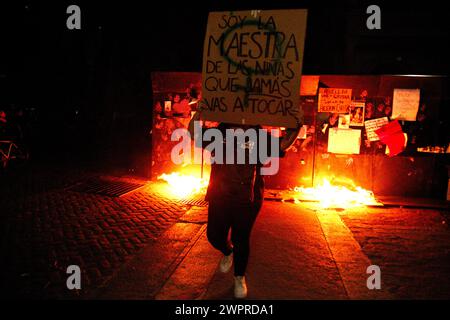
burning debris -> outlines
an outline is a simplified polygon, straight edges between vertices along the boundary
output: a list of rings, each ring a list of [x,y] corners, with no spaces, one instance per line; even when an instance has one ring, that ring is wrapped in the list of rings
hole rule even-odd
[[[335,181],[330,182],[329,178],[323,178],[321,183],[314,187],[304,188],[306,187],[295,187],[295,190],[298,194],[300,201],[309,201],[318,202],[321,208],[341,208],[345,209],[364,206],[383,205],[377,201],[372,191],[367,190],[355,185],[352,180],[342,180],[336,183]]]
[[[210,179],[205,178],[201,178],[193,174],[185,173],[174,172],[169,174],[163,174],[158,177],[159,180],[163,180],[167,182],[169,186],[169,192],[173,194],[174,196],[183,198],[197,194],[205,193]]]
[[[355,185],[354,181],[347,179],[336,179],[322,178],[322,182],[314,187],[304,187],[302,186],[294,188],[296,201],[305,202],[317,202],[321,208],[340,208],[345,209],[366,206],[378,206],[383,205],[375,197],[372,191],[367,190],[361,187]],[[173,173],[159,175],[158,179],[167,182],[167,190],[164,191],[175,197],[182,198],[192,197],[193,195],[205,194],[209,181],[208,177],[200,178],[197,173],[183,172],[171,172]]]

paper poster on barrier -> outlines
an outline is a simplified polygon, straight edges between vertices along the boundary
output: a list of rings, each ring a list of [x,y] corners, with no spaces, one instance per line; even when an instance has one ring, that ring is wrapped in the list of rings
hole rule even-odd
[[[318,112],[344,113],[348,113],[349,107],[351,103],[352,89],[328,88],[320,88],[319,91],[318,108]]]
[[[350,122],[350,126],[364,126],[365,106],[365,102],[362,102],[352,101],[349,108]]]
[[[361,130],[357,129],[346,129],[332,128],[329,130],[328,143],[328,153],[347,154],[360,154],[361,134]]]
[[[383,118],[378,118],[370,120],[365,121],[365,127],[367,135],[368,140],[371,141],[380,141],[379,136],[374,132],[385,125],[389,123],[389,121],[387,117],[381,117]]]
[[[202,85],[202,105],[207,109],[201,113],[204,120],[242,124],[275,126],[293,128],[297,126],[300,118],[300,85],[306,28],[307,10],[297,9],[295,10],[260,10],[256,16],[250,11],[214,12],[209,13],[203,52]]]
[[[339,117],[338,124],[338,128],[345,129],[349,129],[350,123],[350,115],[348,114],[340,114]]]
[[[392,119],[410,121],[416,121],[417,114],[419,106],[420,98],[420,89],[394,89],[393,98],[393,102]]]
[[[164,101],[164,111],[167,112],[171,112],[172,110],[172,104],[170,100],[168,101]]]

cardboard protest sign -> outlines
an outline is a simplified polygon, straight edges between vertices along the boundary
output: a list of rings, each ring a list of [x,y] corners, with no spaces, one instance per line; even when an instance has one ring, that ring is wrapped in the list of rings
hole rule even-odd
[[[389,123],[389,121],[387,117],[381,117],[383,118],[379,118],[365,121],[365,127],[367,135],[369,141],[379,141],[379,136],[374,132],[378,129]]]
[[[416,121],[417,112],[419,107],[420,97],[420,89],[394,89],[393,98],[393,104],[392,119],[402,120],[409,121]]]
[[[349,108],[350,122],[350,126],[364,126],[364,120],[365,102],[362,102],[352,101]]]
[[[204,46],[202,77],[202,106],[207,109],[202,113],[202,119],[208,120],[241,124],[255,124],[286,127],[292,128],[297,126],[297,120],[299,116],[299,95],[307,14],[307,10],[264,10],[252,15],[252,11],[213,12],[209,14],[207,29]]]
[[[348,129],[330,128],[329,132],[328,143],[328,153],[349,154],[360,154],[361,134],[361,130],[357,129]]]
[[[350,107],[352,93],[352,89],[327,88],[320,88],[319,91],[318,108],[318,112],[344,113],[348,113],[349,105]]]

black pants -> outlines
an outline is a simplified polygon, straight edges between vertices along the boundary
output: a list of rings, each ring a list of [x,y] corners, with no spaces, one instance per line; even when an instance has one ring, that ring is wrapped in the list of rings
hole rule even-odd
[[[232,201],[214,200],[209,201],[208,213],[207,236],[209,241],[213,247],[220,251],[225,255],[234,254],[234,276],[244,276],[248,261],[250,249],[250,236],[252,228],[260,209],[262,205],[262,201],[258,201],[246,204],[233,204]],[[228,235],[231,228],[231,245],[228,239]]]

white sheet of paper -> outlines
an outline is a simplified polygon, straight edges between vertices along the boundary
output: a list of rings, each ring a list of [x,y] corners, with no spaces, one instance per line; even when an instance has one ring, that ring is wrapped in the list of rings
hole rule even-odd
[[[346,129],[332,128],[329,130],[328,145],[328,152],[332,153],[345,154],[360,154],[361,134],[361,130],[355,129]]]
[[[393,104],[392,119],[402,120],[409,121],[416,121],[416,118],[419,106],[420,98],[420,89],[394,89],[393,98]]]

